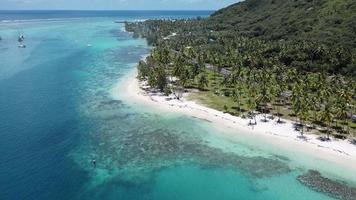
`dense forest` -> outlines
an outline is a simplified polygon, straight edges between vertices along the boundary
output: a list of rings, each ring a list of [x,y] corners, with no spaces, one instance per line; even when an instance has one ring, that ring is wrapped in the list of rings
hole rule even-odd
[[[200,90],[193,95],[212,107],[236,115],[253,119],[257,112],[265,115],[264,121],[268,121],[267,115],[278,118],[277,122],[282,123],[281,117],[297,119],[299,123],[297,127],[303,135],[305,129],[314,129],[327,134],[327,140],[332,132],[336,137],[345,138],[356,133],[356,125],[352,120],[355,112],[356,92],[356,55],[355,51],[356,35],[354,22],[356,17],[355,4],[352,0],[341,1],[335,0],[246,0],[218,11],[206,19],[201,18],[186,20],[149,20],[144,22],[126,23],[126,30],[133,33],[133,37],[144,37],[154,48],[151,55],[146,60],[139,63],[139,78],[146,80],[151,87],[156,88],[167,94],[175,93],[183,88],[192,88]]]
[[[222,24],[218,29],[232,29],[236,28],[242,35],[276,41],[281,40],[313,41],[325,43],[329,45],[335,45],[356,48],[356,1],[352,0],[250,0],[232,5],[213,14],[209,21],[213,22],[216,24]]]

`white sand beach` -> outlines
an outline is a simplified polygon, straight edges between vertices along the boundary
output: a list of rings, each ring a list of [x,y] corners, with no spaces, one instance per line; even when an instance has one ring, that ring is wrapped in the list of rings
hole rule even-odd
[[[149,88],[143,83],[138,81],[137,77],[137,70],[135,70],[115,87],[113,91],[114,98],[124,98],[132,102],[142,104],[146,106],[151,106],[162,111],[175,112],[209,121],[221,129],[228,130],[233,134],[248,134],[249,138],[251,136],[284,148],[292,148],[297,152],[308,153],[317,158],[333,162],[355,171],[356,159],[356,145],[352,144],[347,140],[340,140],[332,138],[331,141],[324,142],[319,140],[317,135],[309,134],[304,134],[306,138],[300,138],[300,133],[294,129],[292,121],[284,119],[282,124],[276,123],[277,119],[266,122],[261,122],[262,115],[257,116],[257,125],[253,126],[248,126],[250,119],[245,119],[215,110],[199,104],[193,101],[190,101],[185,98],[178,100],[172,95],[168,97],[156,92],[149,92],[149,90],[143,90]]]

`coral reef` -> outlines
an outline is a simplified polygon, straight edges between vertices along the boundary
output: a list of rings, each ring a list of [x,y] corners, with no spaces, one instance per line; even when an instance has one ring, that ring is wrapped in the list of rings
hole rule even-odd
[[[302,175],[298,176],[298,180],[303,184],[315,191],[319,192],[324,193],[331,197],[344,200],[356,200],[356,188],[348,185],[347,184],[336,181],[330,179],[322,176],[320,172],[313,170],[309,170],[308,172]]]

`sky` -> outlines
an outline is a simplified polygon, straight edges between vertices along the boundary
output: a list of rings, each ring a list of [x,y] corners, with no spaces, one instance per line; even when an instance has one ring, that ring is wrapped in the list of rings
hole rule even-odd
[[[0,10],[20,10],[24,9],[35,10],[39,10],[43,9],[50,10],[118,10],[216,10],[237,2],[238,0],[0,0]]]

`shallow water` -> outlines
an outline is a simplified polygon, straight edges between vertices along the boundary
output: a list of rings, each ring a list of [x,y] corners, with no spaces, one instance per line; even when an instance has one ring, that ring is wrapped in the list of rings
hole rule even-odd
[[[223,133],[208,122],[177,114],[169,114],[129,102],[123,99],[113,99],[111,92],[113,87],[126,75],[131,72],[138,60],[150,50],[144,39],[133,39],[129,33],[123,32],[123,25],[113,23],[114,18],[105,18],[99,17],[46,21],[7,22],[0,25],[0,35],[3,39],[0,43],[0,151],[3,159],[0,165],[0,199],[218,199],[332,199],[325,195],[313,191],[299,183],[296,178],[311,168],[321,171],[329,177],[347,177],[348,171],[343,171],[346,175],[340,176],[339,172],[344,169],[327,162],[316,160],[312,157],[287,151],[279,152],[276,148],[261,141],[240,137],[232,137]],[[28,49],[17,49],[16,38],[19,31],[25,33]],[[125,19],[135,20],[143,17],[129,15]],[[92,158],[96,160],[96,168],[91,163]],[[353,182],[354,176],[350,176],[350,180],[343,181]],[[185,15],[181,12],[179,18]]]

